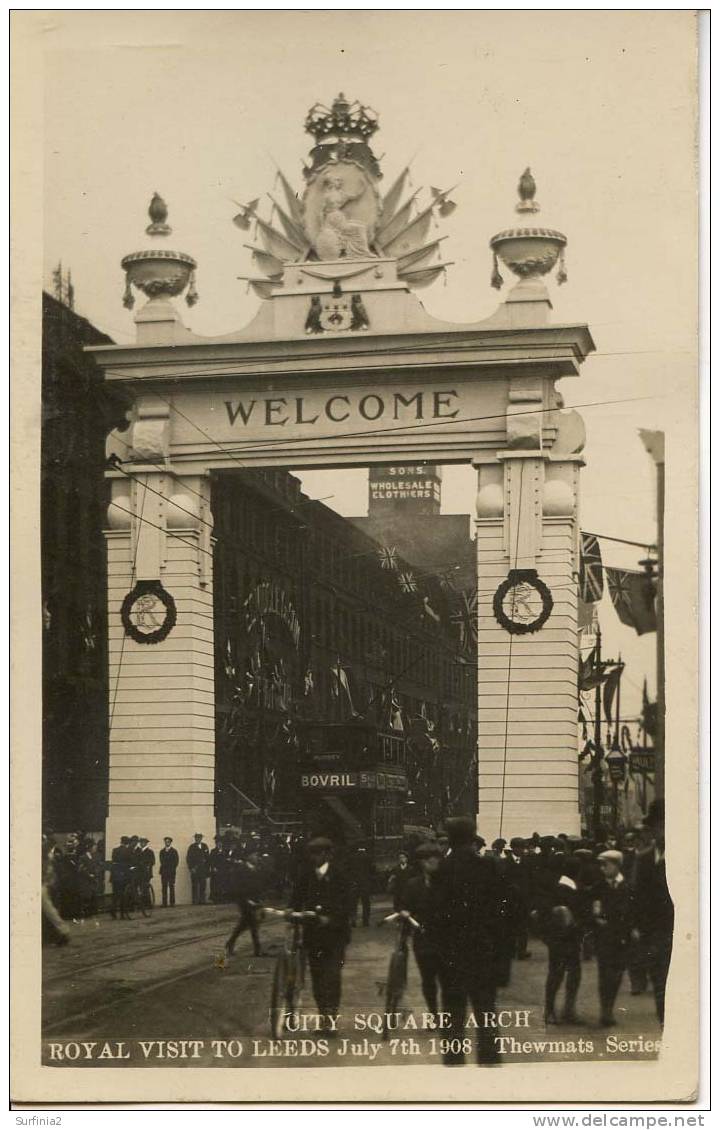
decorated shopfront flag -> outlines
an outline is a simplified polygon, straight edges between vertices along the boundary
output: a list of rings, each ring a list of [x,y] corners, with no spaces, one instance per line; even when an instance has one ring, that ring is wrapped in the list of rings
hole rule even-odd
[[[398,561],[397,550],[395,546],[381,547],[377,554],[381,568],[390,571],[396,571],[398,566]]]
[[[615,697],[619,690],[620,682],[625,665],[621,663],[610,670],[606,675],[603,690],[603,705],[605,717],[609,725],[612,726],[614,722],[613,712]]]
[[[597,537],[593,534],[582,532],[581,537],[581,544],[579,578],[579,596],[586,603],[594,603],[601,600],[604,591],[603,568],[601,553]]]
[[[456,612],[451,617],[452,622],[460,628],[460,638],[462,647],[469,650],[477,645],[478,638],[477,629],[477,618],[478,610],[476,590],[462,592],[459,596],[459,605]]]
[[[352,717],[358,716],[353,704],[349,682],[346,671],[341,664],[339,656],[335,665],[331,669],[331,694],[336,698],[347,703]]]
[[[635,629],[638,635],[657,630],[657,623],[655,609],[655,594],[653,580],[644,572],[607,568],[606,573],[610,595],[617,614],[622,623]]]

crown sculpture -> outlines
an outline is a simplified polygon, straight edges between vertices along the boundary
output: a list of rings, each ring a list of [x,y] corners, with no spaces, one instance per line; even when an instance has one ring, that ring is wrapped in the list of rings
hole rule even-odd
[[[398,279],[412,289],[430,284],[451,264],[438,261],[440,238],[428,239],[434,215],[448,216],[456,206],[449,198],[451,190],[431,189],[431,202],[420,210],[416,204],[417,192],[406,198],[409,170],[406,166],[384,196],[379,188],[383,173],[369,143],[378,128],[378,116],[371,108],[348,100],[341,92],[329,108],[317,102],[306,115],[305,128],[315,141],[303,171],[305,186],[301,197],[279,169],[277,176],[283,191],[283,205],[271,195],[272,212],[268,221],[257,215],[259,198],[241,207],[233,222],[245,231],[255,222],[257,243],[248,246],[259,274],[245,280],[263,298],[271,297],[276,288],[281,287],[289,264],[351,260],[396,259]]]
[[[528,289],[533,285],[531,281],[547,274],[559,263],[557,281],[559,285],[567,281],[564,252],[567,240],[565,235],[553,229],[534,227],[515,227],[498,232],[490,239],[490,247],[493,252],[493,268],[490,285],[499,290],[505,281],[498,269],[498,259],[521,280],[518,288]],[[535,200],[536,184],[529,167],[522,175],[518,184],[519,201],[514,210],[521,215],[532,215],[540,211],[540,204]]]

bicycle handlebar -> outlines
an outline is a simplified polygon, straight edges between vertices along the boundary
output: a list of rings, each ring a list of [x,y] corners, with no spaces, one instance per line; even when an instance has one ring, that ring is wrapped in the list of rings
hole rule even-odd
[[[421,925],[410,915],[406,912],[394,912],[383,919],[384,922],[391,922],[396,921],[399,919],[409,924],[413,928],[419,930],[421,929]]]

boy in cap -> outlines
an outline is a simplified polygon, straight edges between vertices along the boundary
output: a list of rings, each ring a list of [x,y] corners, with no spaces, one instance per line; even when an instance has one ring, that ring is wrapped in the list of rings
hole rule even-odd
[[[624,972],[627,967],[634,912],[631,891],[623,876],[621,869],[623,861],[622,851],[611,849],[600,852],[598,859],[603,877],[593,892],[592,913],[595,931],[601,1018],[601,1026],[616,1026],[613,1010]]]
[[[437,1015],[441,958],[441,954],[433,938],[428,935],[426,928],[430,913],[432,894],[432,884],[443,857],[443,849],[437,843],[420,844],[415,853],[415,858],[421,871],[406,883],[402,893],[400,910],[409,914],[420,924],[422,930],[412,932],[413,949],[420,974],[423,994],[429,1011]]]

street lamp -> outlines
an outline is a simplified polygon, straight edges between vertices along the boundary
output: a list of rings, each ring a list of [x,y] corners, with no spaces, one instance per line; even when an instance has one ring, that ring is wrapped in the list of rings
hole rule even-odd
[[[608,771],[609,778],[613,788],[613,831],[617,832],[618,814],[618,787],[620,783],[624,781],[627,762],[626,756],[617,748],[613,748],[606,754],[605,759]]]

